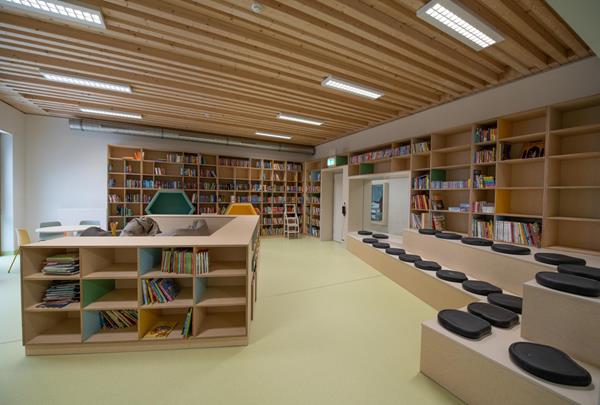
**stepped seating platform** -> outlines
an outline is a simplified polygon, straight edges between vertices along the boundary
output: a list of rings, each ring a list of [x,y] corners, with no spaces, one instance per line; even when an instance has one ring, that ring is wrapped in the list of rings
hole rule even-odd
[[[487,281],[510,293],[522,296],[523,292],[523,284],[535,278],[536,273],[543,271],[557,271],[556,266],[536,261],[534,255],[541,252],[562,253],[548,249],[539,249],[531,247],[531,255],[509,255],[493,251],[490,247],[464,244],[459,240],[450,240],[437,238],[433,236],[421,234],[416,230],[406,229],[402,238],[402,247],[412,254],[417,254],[444,265],[453,270],[464,272],[471,278]],[[568,252],[569,256],[579,257],[587,259],[588,265],[598,267],[600,263],[600,257],[585,255]]]
[[[466,245],[458,241],[441,239],[407,230],[402,238],[391,235],[388,241],[393,248],[404,248],[407,253],[421,255],[423,260],[437,261],[444,270],[462,271],[472,280],[487,281],[501,288],[509,295],[523,296],[523,313],[518,324],[506,329],[493,326],[491,334],[474,340],[461,336],[446,329],[435,319],[422,323],[421,372],[436,381],[466,403],[504,404],[508,403],[523,404],[541,403],[548,404],[600,404],[600,349],[599,298],[584,297],[549,289],[536,283],[535,274],[540,271],[556,271],[557,266],[541,263],[534,259],[533,253],[550,250],[532,248],[532,254],[527,256],[504,255],[485,247]],[[437,310],[456,309],[467,312],[469,303],[489,302],[486,296],[473,294],[463,289],[461,283],[445,281],[436,276],[436,272],[420,270],[412,263],[406,262],[362,242],[360,236],[350,232],[346,241],[349,250],[392,280]],[[591,374],[593,383],[586,387],[575,387],[548,382],[521,369],[511,360],[508,347],[515,342],[532,342],[552,346],[566,353]],[[588,265],[599,267],[600,257],[571,254],[586,258]]]
[[[473,404],[501,405],[510,404],[582,404],[597,405],[600,392],[600,369],[596,366],[574,359],[592,375],[592,384],[587,387],[574,387],[548,382],[530,374],[518,367],[510,358],[508,347],[515,342],[528,341],[520,336],[521,327],[517,325],[508,329],[493,327],[491,335],[478,340],[469,339],[450,332],[440,325],[436,319],[422,323],[421,350],[421,372],[447,389],[466,403]]]
[[[524,290],[523,320],[522,333],[523,337],[536,342],[546,344],[567,352],[577,359],[593,364],[600,368],[600,298],[580,296],[548,288],[539,284],[534,280],[525,283]]]

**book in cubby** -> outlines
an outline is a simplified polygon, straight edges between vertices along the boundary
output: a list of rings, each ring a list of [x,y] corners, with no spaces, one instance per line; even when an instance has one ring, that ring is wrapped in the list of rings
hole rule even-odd
[[[402,142],[393,145],[393,156],[396,157],[409,156],[411,153],[411,142],[412,141],[409,140]]]
[[[493,215],[495,212],[495,206],[494,202],[487,201],[483,200],[484,201],[474,201],[472,204],[472,212],[478,214],[484,214]]]
[[[473,179],[472,183],[474,189],[486,189],[495,188],[496,184],[496,180],[494,174],[494,167],[489,167],[488,170],[474,169],[473,172]]]
[[[79,279],[79,272],[80,268],[79,259],[79,249],[41,248],[30,253],[29,255],[21,257],[21,266],[24,280],[51,280],[55,279],[62,280],[66,280]],[[46,266],[53,267],[58,265],[66,265],[67,269],[45,271]]]
[[[411,209],[413,210],[417,210],[426,211],[430,209],[429,200],[429,196],[425,193],[416,193],[411,196]]]
[[[477,215],[472,217],[471,224],[471,236],[474,237],[489,239],[494,239],[494,218],[490,216]]]
[[[410,224],[411,228],[416,229],[428,228],[432,228],[432,217],[430,212],[412,212],[410,216]]]
[[[430,137],[426,137],[422,138],[417,138],[412,140],[411,148],[413,156],[415,154],[423,154],[428,153],[431,149],[431,142]]]
[[[165,340],[184,339],[192,335],[192,315],[193,311],[192,307],[183,307],[179,308],[140,309],[139,332],[139,337],[143,340]]]
[[[43,280],[39,279],[31,280],[31,279],[23,284],[22,297],[24,309],[28,312],[76,311],[80,310],[80,280],[66,280],[54,279]]]
[[[470,185],[469,172],[469,166],[464,167],[449,169],[431,169],[431,190],[437,190],[468,189]]]
[[[486,164],[493,164],[496,160],[496,146],[476,146],[473,154],[473,158],[472,162],[479,165]]]
[[[413,174],[412,185],[412,189],[415,190],[429,190],[430,186],[430,177],[429,172],[421,173],[418,172]]]
[[[494,239],[499,241],[535,247],[541,247],[542,231],[542,224],[539,219],[531,218],[518,218],[506,216],[497,216],[495,221],[494,234]]]
[[[141,303],[143,308],[150,307],[158,308],[163,307],[188,307],[192,305],[193,297],[193,290],[192,279],[188,278],[145,278],[140,280],[141,296]]]
[[[498,133],[497,124],[498,123],[494,122],[493,123],[481,124],[474,127],[473,132],[473,142],[476,144],[488,144],[496,142],[497,137]]]
[[[367,162],[376,161],[391,158],[394,153],[394,149],[392,145],[385,145],[377,149],[372,150],[353,154],[350,157],[350,164],[354,165]]]
[[[83,310],[83,323],[82,337],[84,342],[93,343],[106,343],[111,342],[134,341],[138,340],[138,313],[137,309],[112,309],[108,310]]]

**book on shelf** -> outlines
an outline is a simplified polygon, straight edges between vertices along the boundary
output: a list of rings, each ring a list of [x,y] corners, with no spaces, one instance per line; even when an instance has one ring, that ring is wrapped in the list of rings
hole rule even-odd
[[[545,151],[544,145],[545,145],[544,141],[535,141],[533,142],[527,142],[523,145],[523,149],[521,154],[521,158],[523,159],[536,158],[543,157]]]
[[[449,212],[469,212],[470,206],[470,204],[468,203],[460,203],[459,206],[449,206],[448,209]]]
[[[418,142],[413,144],[412,147],[412,153],[414,154],[428,152],[430,151],[430,145],[429,141],[421,141],[423,142]]]
[[[432,225],[433,229],[437,230],[442,231],[446,229],[446,220],[444,215],[438,214],[433,214],[431,217],[432,221]]]
[[[411,227],[414,228],[418,229],[427,228],[431,227],[431,214],[428,212],[427,212],[419,214],[417,213],[411,213]]]
[[[164,279],[146,279],[142,280],[142,294],[143,304],[145,305],[157,303],[167,303],[173,301],[179,293],[179,288],[173,279],[166,278]]]
[[[494,202],[480,201],[477,201],[473,202],[472,210],[474,213],[478,213],[493,214],[495,211],[495,207]]]
[[[495,233],[495,239],[501,241],[518,244],[537,247],[541,247],[541,223],[537,221],[528,222],[504,220],[496,220]]]
[[[425,210],[429,210],[429,199],[427,195],[421,194],[416,194],[411,197],[412,199],[412,209]]]
[[[137,325],[138,319],[138,314],[137,310],[105,310],[99,312],[101,328],[104,329],[123,329],[131,327]]]
[[[477,237],[489,239],[494,239],[494,227],[493,220],[491,219],[473,218],[472,222],[471,231],[473,237]]]
[[[72,303],[79,302],[80,300],[80,285],[79,281],[53,280],[45,291],[41,301],[36,307],[41,308],[62,308]]]
[[[465,180],[443,181],[433,181],[432,179],[431,184],[431,189],[441,190],[450,189],[454,189],[469,188],[470,180]]]
[[[473,135],[474,143],[493,142],[497,139],[497,127],[478,127],[474,129]]]
[[[195,258],[192,250],[186,249],[182,250],[176,249],[162,250],[161,272],[183,274],[192,274],[195,266]]]
[[[351,156],[351,164],[357,164],[372,161],[379,160],[392,157],[394,152],[392,148],[388,146],[388,148],[367,152],[360,154]]]
[[[47,257],[42,263],[43,266],[41,270],[43,274],[48,275],[59,276],[63,275],[67,276],[69,275],[78,274],[80,270],[79,255],[75,253],[69,253],[65,254],[60,254]]]
[[[496,149],[497,148],[494,147],[490,148],[484,149],[477,151],[474,152],[473,161],[475,163],[488,163],[495,162],[496,156]]]
[[[192,320],[192,314],[193,310],[192,308],[188,308],[184,322],[181,332],[181,335],[185,338],[189,337],[191,334],[192,328],[191,330]]]
[[[393,151],[393,155],[394,157],[401,156],[405,156],[410,154],[411,152],[411,148],[410,144],[406,144],[404,145],[400,145],[395,147]]]
[[[428,190],[430,187],[430,179],[429,174],[426,174],[413,178],[412,184],[412,188],[414,189],[421,190]]]
[[[152,327],[150,329],[143,337],[158,338],[167,338],[171,332],[175,329],[177,325],[177,321],[159,321]]]
[[[496,186],[495,177],[496,176],[482,174],[481,170],[474,170],[473,175],[473,187],[478,189],[489,188],[493,188]]]
[[[210,269],[209,251],[207,250],[203,250],[205,251],[201,251],[196,254],[195,267],[195,274],[198,275],[205,274],[209,273]]]

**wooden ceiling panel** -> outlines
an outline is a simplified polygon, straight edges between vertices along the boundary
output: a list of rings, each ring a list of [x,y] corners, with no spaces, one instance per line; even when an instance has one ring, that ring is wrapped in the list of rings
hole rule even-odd
[[[259,14],[250,11],[251,0],[87,0],[102,10],[107,29],[96,29],[29,14],[0,5],[0,99],[24,112],[65,117],[93,117],[78,111],[82,106],[143,113],[142,124],[262,139],[253,134],[258,130],[289,134],[291,143],[315,145],[509,81],[591,55],[589,48],[542,0],[462,0],[462,4],[496,28],[505,37],[504,41],[478,52],[416,17],[416,11],[426,0],[259,0],[265,9]],[[94,79],[131,84],[134,93],[123,94],[48,81],[40,75],[40,68]],[[322,87],[320,83],[326,75],[334,75],[382,90],[386,94],[378,100],[370,100]],[[321,119],[326,123],[318,127],[277,120],[278,111]]]

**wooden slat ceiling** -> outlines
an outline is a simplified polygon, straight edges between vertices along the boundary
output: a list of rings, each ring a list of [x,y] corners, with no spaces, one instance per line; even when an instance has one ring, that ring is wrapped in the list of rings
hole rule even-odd
[[[0,99],[25,112],[64,117],[93,117],[79,112],[81,106],[136,112],[144,114],[142,124],[248,137],[260,130],[293,135],[292,143],[315,145],[491,87],[591,55],[589,48],[542,0],[461,0],[463,4],[497,29],[506,39],[478,53],[415,16],[426,0],[260,0],[265,10],[259,15],[250,10],[251,1],[243,0],[89,0],[88,4],[100,7],[105,19],[106,31],[51,20],[0,6]],[[130,83],[134,90],[130,95],[55,83],[44,79],[38,69],[45,69],[103,80]],[[383,90],[386,96],[373,101],[323,88],[319,82],[330,74]],[[275,118],[277,111],[323,119],[326,123],[319,127],[281,121]]]

